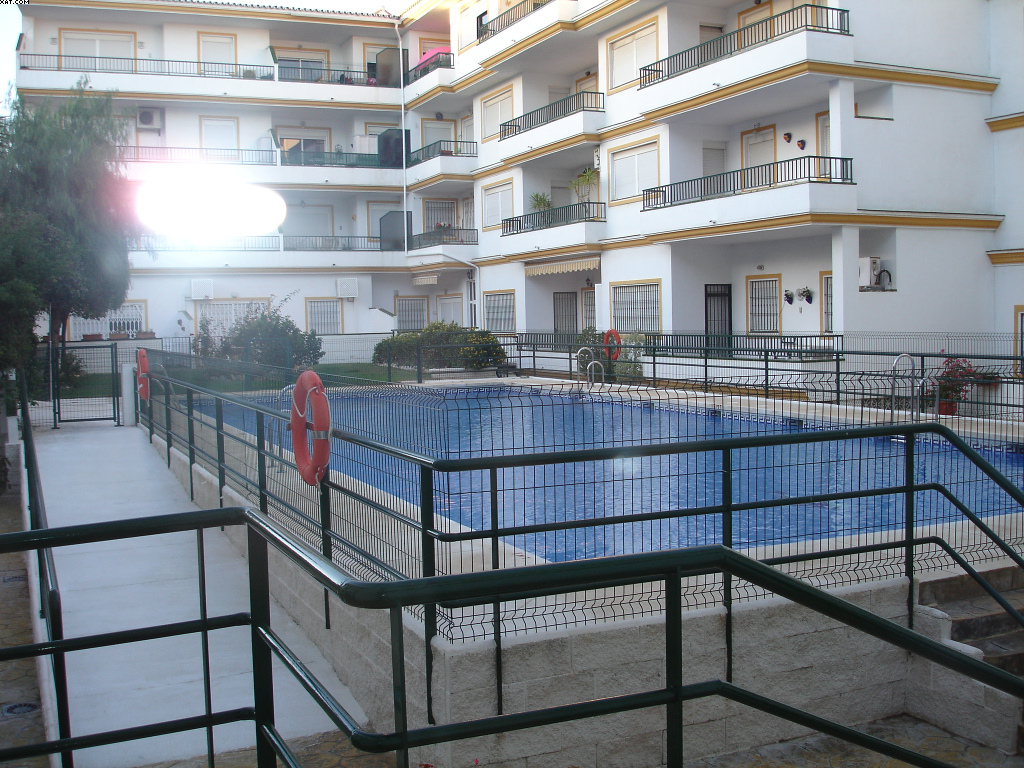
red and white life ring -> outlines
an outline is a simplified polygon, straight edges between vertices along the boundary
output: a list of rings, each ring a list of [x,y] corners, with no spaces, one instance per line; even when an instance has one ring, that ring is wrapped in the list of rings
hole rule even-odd
[[[330,460],[330,439],[331,419],[329,402],[322,381],[314,371],[304,371],[297,380],[293,395],[293,402],[290,417],[290,427],[294,459],[303,480],[311,486],[316,486],[324,476]],[[312,451],[310,451],[307,439],[307,422],[312,422]]]
[[[141,347],[137,349],[137,389],[140,400],[144,401],[148,401],[150,397],[149,366],[146,350]]]
[[[620,354],[621,344],[622,344],[620,334],[614,329],[610,329],[605,333],[603,342],[606,348],[608,359],[613,361],[617,360]],[[614,347],[610,342],[614,339]]]

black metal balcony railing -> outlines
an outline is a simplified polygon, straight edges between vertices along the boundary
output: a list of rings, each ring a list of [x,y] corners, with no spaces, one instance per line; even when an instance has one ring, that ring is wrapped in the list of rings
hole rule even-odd
[[[195,251],[199,250],[242,251],[276,251],[280,250],[281,241],[279,235],[245,236],[219,239],[211,243],[208,247],[187,241],[158,235],[142,235],[135,239],[131,250],[148,251]]]
[[[656,209],[776,186],[803,182],[852,183],[852,158],[808,156],[771,163],[689,180],[643,190],[643,210]]]
[[[454,54],[450,52],[439,52],[428,59],[419,63],[405,74],[405,83],[410,84],[418,80],[429,73],[441,68],[454,68]]]
[[[409,249],[412,250],[445,244],[474,245],[478,243],[478,231],[474,229],[467,229],[451,227],[438,227],[431,231],[413,235],[409,243]]]
[[[187,162],[224,163],[254,165],[274,165],[276,158],[274,150],[232,149],[138,146],[122,146],[117,148],[123,162]]]
[[[20,69],[67,70],[79,72],[99,72],[227,78],[273,80],[275,76],[273,65],[240,64],[169,60],[79,56],[52,54],[31,54],[23,53],[18,56]]]
[[[502,31],[534,11],[547,4],[551,0],[524,0],[493,19],[480,25],[477,31],[477,40],[485,40]]]
[[[580,92],[558,100],[547,105],[500,124],[500,139],[504,139],[554,121],[569,115],[585,111],[604,111],[604,94],[599,92]]]
[[[606,204],[599,202],[581,202],[565,206],[556,207],[502,220],[502,236],[511,235],[577,223],[588,222],[604,221],[606,213]]]
[[[693,47],[641,68],[640,73],[640,89],[702,66],[710,62],[733,55],[747,49],[795,32],[804,30],[849,35],[849,11],[820,5],[802,5]]]
[[[303,68],[292,66],[279,66],[278,75],[280,81],[318,83],[343,84],[367,86],[398,87],[387,84],[379,83],[376,77],[365,70],[347,69],[312,68]]]
[[[286,166],[365,167],[375,168],[380,167],[379,156],[375,154],[362,153],[299,151],[292,150],[280,150],[281,165]]]
[[[283,250],[288,251],[357,251],[380,250],[380,239],[376,237],[356,236],[287,235],[286,235],[283,238]]]
[[[476,157],[478,149],[477,143],[472,141],[441,140],[425,146],[411,152],[408,157],[407,166],[413,166],[439,156],[451,156]]]

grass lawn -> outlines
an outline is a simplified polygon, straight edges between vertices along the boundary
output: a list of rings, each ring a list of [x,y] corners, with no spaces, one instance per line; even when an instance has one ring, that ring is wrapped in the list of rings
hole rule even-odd
[[[380,366],[369,363],[333,363],[313,366],[314,370],[321,374],[342,376],[347,377],[380,381],[388,381],[388,372],[386,366]],[[416,377],[416,372],[392,366],[392,381],[414,381]]]

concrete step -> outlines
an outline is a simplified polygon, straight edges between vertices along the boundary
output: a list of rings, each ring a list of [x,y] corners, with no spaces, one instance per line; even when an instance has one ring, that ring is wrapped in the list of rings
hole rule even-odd
[[[1013,632],[964,642],[969,645],[979,649],[984,653],[984,661],[1014,674],[1019,675],[1024,675],[1024,629]]]
[[[935,604],[933,605],[948,615],[952,620],[951,639],[963,642],[971,642],[1018,631],[1023,628],[988,594],[981,596],[964,597]],[[1017,610],[1024,615],[1024,589],[1012,589],[1001,593],[1004,599]]]

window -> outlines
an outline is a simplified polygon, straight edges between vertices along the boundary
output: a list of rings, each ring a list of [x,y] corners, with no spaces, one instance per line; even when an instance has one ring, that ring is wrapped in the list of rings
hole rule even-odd
[[[473,229],[476,227],[474,219],[475,215],[474,197],[468,197],[462,199],[462,206],[461,227],[465,229]]]
[[[821,294],[822,328],[822,333],[834,334],[833,306],[833,277],[831,272],[823,272],[821,275],[820,296]]]
[[[474,130],[475,129],[473,116],[472,115],[462,118],[461,125],[461,135],[460,139],[463,141],[475,141]]]
[[[449,227],[454,228],[458,226],[457,205],[457,200],[425,200],[423,204],[424,231],[429,231],[441,227]]]
[[[233,151],[238,150],[238,121],[234,118],[223,118],[201,117],[201,141],[203,150],[213,150],[215,154],[219,154],[218,150]]]
[[[485,329],[494,332],[515,332],[515,315],[514,292],[484,292],[484,309]]]
[[[427,310],[427,297],[400,297],[395,297],[396,330],[421,330],[428,324]]]
[[[202,74],[221,76],[236,74],[235,35],[224,35],[206,34],[200,33],[199,38],[199,50]]]
[[[323,161],[320,155],[330,149],[330,131],[326,129],[310,129],[276,128],[281,148],[288,156],[289,161],[295,164],[315,164]]]
[[[453,141],[455,137],[455,124],[454,120],[427,120],[425,119],[421,121],[421,146],[426,146],[441,141]]]
[[[726,169],[726,143],[707,141],[703,143],[703,170],[702,175],[706,177],[719,174],[724,173]]]
[[[609,89],[620,88],[638,79],[640,68],[657,61],[657,23],[650,23],[642,28],[609,43]]]
[[[279,79],[291,81],[318,82],[323,80],[329,67],[328,51],[292,50],[274,49],[277,56]]]
[[[387,201],[379,202],[373,201],[367,203],[367,215],[368,219],[367,228],[367,234],[374,239],[380,237],[380,219],[386,214],[394,210],[402,211],[402,206],[401,201]]]
[[[459,44],[462,49],[474,43],[477,39],[477,19],[478,11],[473,3],[461,10],[459,24]]]
[[[582,324],[584,329],[591,328],[596,328],[596,291],[592,288],[584,288],[581,293],[582,315]]]
[[[761,278],[747,278],[748,322],[748,333],[778,333],[780,329],[779,325],[780,300],[779,295],[780,276]]]
[[[508,90],[486,99],[482,103],[482,139],[499,135],[501,123],[512,120],[512,91]]]
[[[64,57],[70,57],[62,60],[61,67],[66,69],[87,70],[96,70],[98,57],[104,59],[101,63],[103,70],[132,71],[135,54],[135,36],[130,33],[121,34],[86,31],[63,31],[61,39],[61,51]]]
[[[247,315],[256,313],[267,308],[268,304],[267,300],[231,300],[229,301],[206,301],[198,302],[197,327],[201,324],[204,319],[208,319],[210,331],[215,337],[223,335],[238,321],[244,319]]]
[[[321,336],[341,333],[341,302],[337,299],[324,299],[320,300],[308,299],[307,304],[307,329]]]
[[[723,35],[724,33],[724,28],[719,25],[700,25],[699,34],[699,40],[701,44],[707,42]]]
[[[399,124],[381,123],[374,123],[368,122],[364,124],[365,131],[365,135],[372,136],[377,136],[387,130],[394,128],[399,128]]]
[[[484,190],[483,209],[483,228],[500,226],[503,219],[514,217],[513,206],[513,190],[511,181]]]
[[[660,332],[660,283],[643,283],[612,286],[612,326],[621,333],[647,332],[654,333]]]
[[[144,302],[126,302],[118,308],[110,312],[108,316],[110,333],[127,333],[133,338],[138,331],[146,330],[146,306]]]
[[[555,333],[578,333],[577,321],[577,292],[553,292],[553,329]]]
[[[646,189],[658,186],[658,142],[653,142],[611,153],[611,200],[619,200],[637,197]]]

